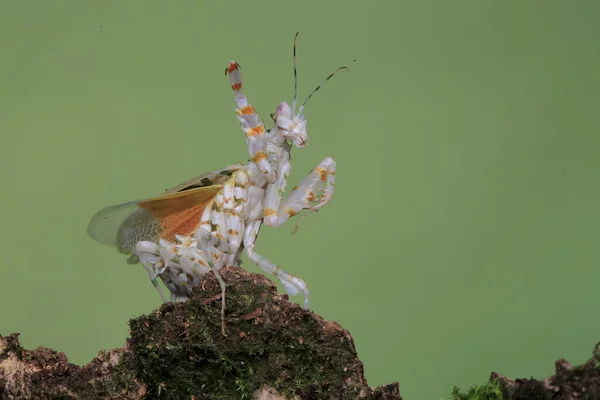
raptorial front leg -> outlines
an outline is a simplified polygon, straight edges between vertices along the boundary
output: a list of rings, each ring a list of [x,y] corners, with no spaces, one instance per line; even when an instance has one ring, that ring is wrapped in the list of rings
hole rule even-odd
[[[236,96],[235,98],[237,106],[236,113],[245,134],[246,139],[251,159],[266,178],[268,182],[272,183],[276,180],[276,175],[268,161],[266,132],[264,124],[259,117],[255,110],[242,92],[242,83],[240,67],[236,62],[231,61],[226,70],[226,74],[228,74],[231,86]]]
[[[336,162],[330,157],[326,158],[306,176],[298,186],[297,185],[279,206],[280,193],[279,198],[267,196],[264,212],[264,223],[270,226],[276,227],[284,223],[288,218],[297,214],[303,210],[317,210],[329,202],[333,194],[335,183]]]
[[[254,251],[254,243],[255,241],[262,222],[259,220],[251,222],[247,227],[244,237],[244,245],[247,256],[260,268],[264,271],[272,274],[279,278],[281,282],[290,296],[294,296],[301,292],[304,297],[304,308],[308,308],[309,300],[309,291],[305,282],[301,279],[288,273],[265,258]]]

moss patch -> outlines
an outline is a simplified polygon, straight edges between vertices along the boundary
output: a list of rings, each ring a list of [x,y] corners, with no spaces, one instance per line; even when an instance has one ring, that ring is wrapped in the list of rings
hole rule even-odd
[[[501,386],[499,381],[495,380],[480,386],[476,385],[473,386],[466,391],[462,391],[456,387],[453,390],[451,400],[503,400],[503,394]]]
[[[147,386],[149,391],[157,394],[160,398],[171,399],[194,395],[198,398],[251,398],[265,383],[284,396],[295,396],[302,399],[339,398],[350,399],[374,395],[365,389],[362,364],[358,359],[351,335],[334,322],[327,322],[276,293],[274,284],[261,275],[249,274],[241,269],[232,267],[221,272],[228,285],[226,296],[228,337],[222,337],[220,326],[220,287],[210,273],[202,287],[197,289],[189,301],[177,304],[167,303],[154,313],[131,321],[131,343],[137,375]]]

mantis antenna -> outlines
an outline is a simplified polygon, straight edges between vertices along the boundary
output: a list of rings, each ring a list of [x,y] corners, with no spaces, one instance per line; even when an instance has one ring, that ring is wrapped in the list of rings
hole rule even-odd
[[[299,32],[297,32],[294,38],[293,53],[293,62],[294,84],[294,92],[292,108],[295,112],[297,104],[297,74],[296,51],[296,43]],[[344,69],[350,72],[349,68],[345,66],[342,66],[332,73],[319,84],[309,95],[306,99],[301,105],[299,111],[298,109],[298,114],[301,114],[304,107],[313,95],[330,79],[337,73],[341,70]]]
[[[349,73],[350,69],[348,67],[344,66],[342,66],[332,73],[319,84],[309,95],[304,102],[300,105],[300,110],[305,106],[310,99],[328,80],[332,78],[335,74],[344,69],[348,71]]]
[[[299,33],[298,31],[295,35],[294,39],[293,52],[293,62],[294,84],[294,91],[292,109],[295,111],[297,103],[297,76],[296,55],[296,41]]]

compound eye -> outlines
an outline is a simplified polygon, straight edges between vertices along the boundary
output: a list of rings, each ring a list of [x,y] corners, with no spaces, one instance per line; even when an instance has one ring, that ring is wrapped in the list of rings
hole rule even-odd
[[[289,119],[293,118],[292,117],[292,110],[288,103],[287,102],[283,102],[278,105],[275,115],[279,116],[283,116],[288,118]]]

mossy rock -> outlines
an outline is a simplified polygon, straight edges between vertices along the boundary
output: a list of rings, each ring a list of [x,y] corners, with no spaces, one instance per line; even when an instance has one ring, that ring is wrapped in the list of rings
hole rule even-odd
[[[154,313],[131,320],[131,347],[133,352],[137,374],[151,392],[160,393],[161,398],[189,398],[192,394],[199,398],[251,398],[266,384],[281,396],[304,399],[340,399],[375,398],[375,392],[367,387],[363,373],[363,366],[357,355],[350,333],[334,322],[329,322],[289,301],[286,295],[278,295],[274,284],[262,275],[251,274],[240,268],[231,267],[223,270],[222,275],[228,285],[226,293],[226,316],[228,337],[221,334],[220,299],[220,286],[211,274],[195,291],[191,299],[183,303],[167,303]]]
[[[227,337],[222,335],[220,288],[213,275],[209,273],[188,301],[165,304],[150,314],[130,320],[131,337],[123,348],[101,353],[84,368],[69,364],[64,354],[43,348],[30,351],[21,349],[16,335],[0,338],[0,388],[0,399],[20,399],[23,394],[42,399],[271,399],[401,399],[397,382],[374,389],[366,385],[362,363],[358,358],[351,335],[335,322],[328,321],[288,300],[288,296],[277,294],[275,285],[262,275],[249,273],[239,267],[227,267],[220,272],[227,284],[226,299]],[[18,376],[6,370],[9,361],[20,371]],[[50,369],[41,365],[49,362]]]

